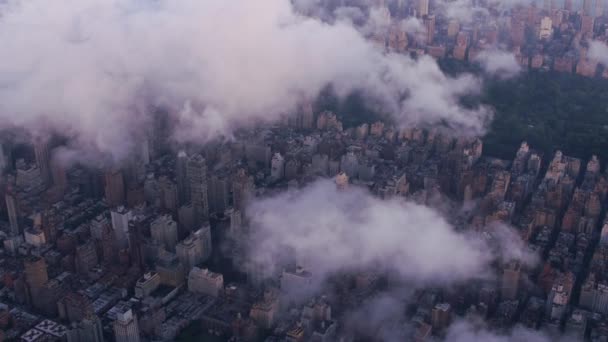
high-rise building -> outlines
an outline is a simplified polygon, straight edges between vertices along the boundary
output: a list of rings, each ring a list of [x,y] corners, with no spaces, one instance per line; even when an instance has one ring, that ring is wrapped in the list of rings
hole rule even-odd
[[[298,293],[303,293],[301,294],[309,293],[312,287],[313,281],[312,275],[310,272],[299,266],[295,267],[291,267],[283,271],[281,277],[280,284],[280,288],[283,293],[291,294]]]
[[[50,157],[50,153],[49,148],[48,141],[38,138],[34,144],[34,148],[36,163],[40,171],[40,174],[43,182],[46,186],[50,186],[52,180],[51,176]]]
[[[185,271],[188,272],[195,266],[207,260],[211,256],[212,248],[211,235],[209,226],[205,225],[182,241],[176,246],[176,254]]]
[[[140,338],[138,321],[136,316],[130,308],[122,308],[116,315],[116,319],[113,326],[115,335],[116,342],[139,342]]]
[[[139,220],[134,220],[129,222],[128,232],[129,246],[129,251],[130,261],[133,266],[144,267],[144,258],[143,243],[144,239],[142,231],[143,229],[145,219],[139,216]]]
[[[35,256],[29,256],[24,262],[24,267],[25,279],[27,286],[27,292],[30,303],[33,303],[33,299],[40,296],[43,290],[45,285],[49,279],[47,269],[47,265],[45,259]]]
[[[547,39],[551,37],[553,33],[552,19],[550,17],[546,16],[541,19],[540,25],[539,36],[540,39]]]
[[[97,316],[93,315],[71,325],[67,331],[66,335],[68,342],[104,342],[103,331],[103,327],[101,321]]]
[[[180,267],[180,263],[176,255],[165,251],[160,251],[158,259],[156,263],[156,272],[159,274],[161,283],[162,284],[175,287],[180,286],[184,281],[185,276],[184,271],[182,267]]]
[[[456,19],[451,19],[448,23],[447,35],[451,38],[456,36],[460,30],[460,24],[458,20]]]
[[[135,287],[135,297],[140,299],[149,296],[153,292],[159,287],[161,283],[161,279],[159,274],[155,272],[146,272],[142,277],[137,280]]]
[[[229,235],[234,237],[239,236],[243,225],[241,212],[240,211],[233,208],[230,208],[225,211],[225,216],[229,218],[230,222]]]
[[[59,300],[57,302],[59,317],[62,319],[73,323],[78,322],[86,318],[94,315],[94,308],[90,299],[86,295],[76,292],[69,292]]]
[[[212,251],[212,241],[211,230],[210,225],[206,224],[192,234],[199,240],[202,247],[202,254],[203,262],[207,260],[211,257]]]
[[[504,268],[502,278],[502,285],[501,292],[503,300],[514,300],[517,296],[521,274],[521,267],[519,262],[514,261],[507,264]]]
[[[246,204],[248,200],[253,194],[255,187],[252,177],[247,175],[246,171],[243,169],[239,169],[236,174],[233,178],[232,188],[233,206],[236,210],[243,212]]]
[[[112,207],[124,205],[125,201],[125,186],[122,171],[117,169],[115,169],[105,173],[105,198],[108,205]]]
[[[433,330],[441,331],[445,329],[449,326],[451,319],[451,307],[449,303],[440,303],[435,306],[432,311],[431,323],[432,323]]]
[[[581,17],[581,27],[580,31],[582,35],[588,34],[592,34],[594,26],[595,20],[594,16],[584,15],[582,16]]]
[[[75,261],[77,270],[82,273],[86,273],[97,265],[99,261],[95,244],[92,240],[87,241],[87,242],[76,247]]]
[[[302,128],[307,129],[312,129],[315,120],[314,119],[314,115],[312,103],[308,100],[302,107]]]
[[[174,252],[178,241],[178,231],[177,224],[170,215],[162,215],[157,218],[151,223],[150,228],[151,233],[153,240],[160,244],[162,244],[166,250]]]
[[[7,192],[5,198],[9,220],[9,224],[10,230],[8,233],[12,236],[16,236],[20,235],[19,219],[18,212],[18,205],[15,197],[10,188]]]
[[[433,42],[435,33],[435,16],[433,15],[425,15],[423,18],[423,23],[426,30],[426,44],[430,46]]]
[[[607,0],[596,0],[595,12],[594,13],[595,17],[598,17],[603,16],[604,12],[604,2]]]
[[[176,169],[177,189],[179,200],[179,204],[182,205],[186,204],[190,199],[190,193],[188,177],[187,171],[188,169],[188,157],[185,151],[179,151],[177,156]]]
[[[114,262],[116,258],[117,244],[116,240],[116,236],[111,226],[109,225],[104,225],[101,232],[102,236],[101,241],[101,245],[103,261],[110,264]]]
[[[215,174],[210,177],[209,188],[209,206],[210,212],[215,213],[221,213],[225,211],[228,206],[229,202],[229,181],[225,176]]]
[[[417,14],[419,17],[423,17],[429,14],[429,0],[418,0],[417,13]]]
[[[329,171],[329,160],[328,155],[324,154],[317,154],[319,153],[312,155],[312,167],[315,173],[321,175],[327,176]]]
[[[274,181],[278,181],[280,180],[284,177],[285,161],[284,157],[279,153],[275,153],[271,161],[271,179]]]
[[[65,167],[61,161],[57,159],[53,159],[50,166],[51,168],[51,174],[54,186],[60,194],[64,193],[68,185],[67,175]]]
[[[2,172],[8,167],[9,163],[9,159],[4,149],[4,145],[0,142],[0,172]]]
[[[207,269],[203,269],[195,267],[189,272],[188,279],[188,290],[192,292],[197,293],[205,294],[210,296],[217,297],[222,289],[224,284],[223,275],[219,273],[212,272]]]
[[[349,178],[352,178],[356,177],[359,164],[357,156],[351,151],[348,152],[348,153],[342,156],[340,166],[340,170],[346,174]]]
[[[196,224],[201,224],[207,220],[209,212],[208,195],[207,165],[205,159],[200,154],[196,154],[188,160],[188,166],[187,170],[190,188],[191,199],[194,215],[194,220]]]
[[[343,190],[347,188],[348,187],[349,179],[348,175],[344,172],[340,172],[335,178],[335,183],[337,187],[338,190]]]
[[[116,247],[120,249],[127,249],[129,246],[128,234],[129,222],[132,218],[132,214],[129,210],[121,206],[111,211],[111,215],[112,227],[114,232],[116,243]]]
[[[158,186],[160,201],[160,206],[165,209],[174,212],[177,210],[179,201],[177,187],[175,183],[165,176],[161,176],[158,181]]]
[[[582,8],[583,12],[583,14],[588,16],[592,15],[592,0],[583,0]]]

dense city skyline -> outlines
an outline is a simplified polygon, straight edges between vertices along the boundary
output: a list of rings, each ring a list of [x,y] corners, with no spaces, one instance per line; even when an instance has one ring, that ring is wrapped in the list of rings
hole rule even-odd
[[[404,341],[604,341],[608,339],[608,169],[603,158],[564,154],[559,146],[512,141],[517,132],[494,134],[490,142],[514,153],[506,157],[484,152],[485,139],[502,119],[531,127],[528,113],[506,118],[503,103],[487,101],[486,88],[527,82],[526,74],[558,79],[568,74],[605,86],[608,78],[608,4],[606,0],[559,1],[395,0],[266,0],[262,1],[184,0],[60,0],[51,5],[41,0],[11,0],[0,3],[0,196],[0,341],[134,342],[145,341],[383,342]]]

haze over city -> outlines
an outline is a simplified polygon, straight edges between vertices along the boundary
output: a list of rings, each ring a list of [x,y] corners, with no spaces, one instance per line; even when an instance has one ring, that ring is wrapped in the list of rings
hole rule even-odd
[[[0,341],[134,342],[147,341],[379,342],[408,341],[608,341],[608,173],[604,165],[608,155],[608,7],[607,0],[263,0],[55,0],[0,0],[0,227]]]

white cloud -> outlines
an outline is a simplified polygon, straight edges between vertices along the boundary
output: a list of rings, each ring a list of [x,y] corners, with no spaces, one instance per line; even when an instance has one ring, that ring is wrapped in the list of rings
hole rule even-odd
[[[385,200],[378,199],[363,189],[351,188],[346,191],[338,191],[332,182],[326,180],[316,182],[302,190],[284,193],[252,203],[248,211],[252,224],[253,235],[250,240],[250,259],[270,267],[275,264],[282,248],[288,248],[294,251],[298,263],[304,266],[320,278],[340,271],[373,269],[391,271],[403,280],[415,284],[446,284],[489,276],[490,264],[497,256],[495,249],[484,239],[458,232],[435,210],[399,199]],[[523,244],[518,244],[508,239],[509,249],[523,248]],[[510,251],[505,257],[514,256],[518,252]],[[495,234],[496,239],[501,240],[503,235]]]
[[[502,78],[509,78],[514,77],[520,73],[522,69],[515,57],[512,53],[495,49],[493,50],[484,50],[480,52],[476,59],[487,73]]]
[[[597,61],[605,66],[608,66],[608,46],[606,43],[599,41],[595,40],[590,42],[589,46],[588,57]]]
[[[4,126],[11,124],[34,131],[53,129],[75,137],[81,145],[111,153],[117,158],[124,157],[134,145],[133,137],[142,136],[150,125],[149,105],[166,105],[179,110],[188,102],[195,108],[213,108],[214,120],[206,121],[208,115],[188,116],[200,123],[192,122],[193,127],[210,126],[197,135],[190,130],[182,135],[202,143],[222,132],[258,119],[275,120],[282,113],[291,111],[302,98],[312,98],[330,82],[342,95],[358,88],[372,97],[401,124],[430,124],[445,123],[466,133],[478,134],[484,131],[491,113],[487,108],[466,109],[459,105],[460,95],[479,92],[480,83],[470,74],[455,78],[446,77],[429,57],[414,61],[405,56],[383,55],[345,20],[330,24],[297,15],[288,0],[266,0],[258,3],[246,0],[225,1],[165,0],[151,1],[129,0],[57,0],[52,5],[42,0],[15,0],[0,8],[0,120]]]
[[[450,326],[446,334],[445,341],[456,342],[482,341],[487,342],[542,342],[559,341],[563,342],[570,341],[576,341],[576,338],[569,336],[554,336],[542,331],[532,330],[521,326],[517,326],[508,331],[501,333],[489,330],[482,322],[473,322],[466,320],[458,320]]]

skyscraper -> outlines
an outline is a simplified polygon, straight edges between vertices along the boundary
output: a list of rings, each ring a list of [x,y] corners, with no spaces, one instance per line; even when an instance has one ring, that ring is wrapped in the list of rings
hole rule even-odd
[[[222,175],[215,174],[210,177],[209,196],[209,201],[210,211],[214,213],[221,213],[225,211],[228,206],[229,198],[229,182],[227,178]]]
[[[195,293],[200,293],[215,297],[217,297],[220,292],[223,288],[224,282],[222,274],[209,271],[207,268],[203,269],[195,267],[189,272],[188,279],[188,290]]]
[[[177,223],[172,219],[170,215],[163,215],[154,220],[150,225],[150,229],[153,240],[163,245],[166,250],[171,251],[175,251],[175,247],[178,241],[178,234]]]
[[[4,171],[5,169],[8,165],[8,157],[5,152],[4,149],[4,147],[2,143],[0,143],[0,172]]]
[[[119,169],[115,169],[105,173],[105,198],[108,205],[112,207],[117,206],[124,205],[125,199],[125,188],[124,181],[122,173]]]
[[[47,188],[51,183],[52,179],[51,177],[51,173],[48,141],[38,138],[34,144],[34,149],[36,162],[39,169],[42,180]]]
[[[9,215],[10,232],[9,232],[11,236],[16,236],[20,234],[19,222],[18,211],[18,207],[16,199],[10,188],[8,190],[5,196],[5,199],[7,207],[8,217]]]
[[[273,181],[277,181],[282,179],[284,175],[285,161],[284,157],[279,153],[275,153],[271,161],[271,178]]]
[[[595,13],[594,12],[595,17],[598,17],[603,15],[604,13],[604,2],[607,0],[596,0]]]
[[[176,165],[176,169],[177,189],[179,200],[179,205],[183,205],[187,203],[190,199],[190,192],[187,172],[188,166],[188,158],[186,152],[182,150],[178,152]]]
[[[589,16],[593,14],[591,12],[592,8],[592,0],[583,0],[582,11],[583,9],[583,14]]]
[[[103,328],[102,324],[100,320],[97,316],[93,315],[92,317],[88,317],[76,323],[73,323],[67,332],[67,342],[104,342],[103,333]]]
[[[503,300],[512,300],[516,298],[518,292],[519,286],[519,282],[521,274],[520,266],[519,262],[514,261],[507,264],[504,268],[502,278],[502,285],[501,292]]]
[[[205,159],[200,154],[196,154],[189,159],[187,171],[189,181],[191,198],[194,214],[194,219],[196,224],[200,224],[204,222],[208,219],[209,208],[208,201],[207,168]]]
[[[205,225],[198,230],[179,243],[176,247],[176,253],[180,262],[187,274],[194,266],[207,260],[211,256],[212,250],[212,245],[210,227],[209,225]]]
[[[116,342],[139,342],[140,340],[138,321],[136,316],[131,309],[124,309],[117,313],[115,322],[114,323],[114,328],[115,338]]]
[[[92,240],[87,241],[87,242],[76,247],[75,261],[77,270],[82,273],[85,274],[90,270],[97,265],[99,260],[98,257],[96,247]]]
[[[253,178],[247,175],[245,169],[239,169],[233,179],[232,189],[233,197],[233,207],[237,210],[243,212],[247,201],[253,193],[254,189],[254,185]]]
[[[418,0],[418,7],[417,14],[419,17],[423,17],[429,14],[429,0]]]
[[[124,207],[121,206],[111,211],[111,219],[117,246],[120,249],[124,249],[128,248],[129,244],[128,236],[129,220],[131,220],[131,212]]]
[[[35,256],[29,256],[24,262],[24,268],[25,278],[27,285],[27,296],[30,303],[33,303],[35,298],[39,297],[45,285],[49,281],[46,262],[43,258]]]
[[[429,45],[433,43],[435,32],[435,16],[433,15],[427,15],[423,17],[423,22],[426,29],[426,44]]]

